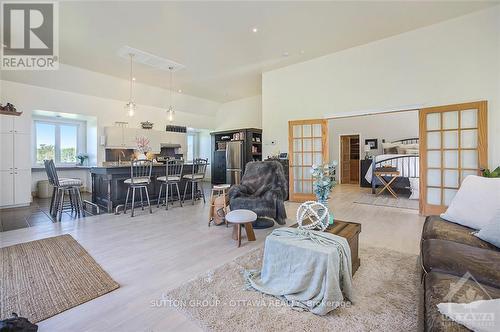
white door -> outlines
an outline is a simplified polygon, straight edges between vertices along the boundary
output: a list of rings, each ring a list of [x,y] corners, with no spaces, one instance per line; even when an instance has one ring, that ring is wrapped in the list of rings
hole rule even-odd
[[[0,115],[0,133],[9,133],[13,132],[14,127],[13,123],[14,119],[14,116],[4,115]]]
[[[17,133],[13,135],[14,139],[13,146],[15,153],[12,153],[15,155],[14,162],[14,169],[30,169],[32,164],[31,157],[31,143],[29,134],[21,134]]]
[[[11,133],[0,133],[0,149],[1,153],[0,160],[0,170],[5,171],[11,171],[14,166],[13,157],[14,159],[14,148],[13,139],[14,135]]]
[[[22,170],[14,170],[14,204],[18,205],[21,204],[29,204],[31,201],[31,169],[26,169]]]
[[[0,170],[0,206],[7,206],[14,205],[14,176],[12,170]]]

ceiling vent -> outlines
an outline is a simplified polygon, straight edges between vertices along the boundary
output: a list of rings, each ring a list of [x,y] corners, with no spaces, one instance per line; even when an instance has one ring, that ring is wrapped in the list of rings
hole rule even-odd
[[[162,70],[168,71],[171,67],[173,72],[177,71],[181,69],[185,68],[185,66],[174,61],[157,56],[129,46],[124,46],[119,49],[117,53],[121,58],[128,59],[130,54],[134,54],[134,62]]]

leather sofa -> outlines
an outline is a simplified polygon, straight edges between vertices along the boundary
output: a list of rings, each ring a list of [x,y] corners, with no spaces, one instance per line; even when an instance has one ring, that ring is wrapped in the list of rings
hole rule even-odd
[[[467,328],[450,320],[438,311],[437,304],[445,302],[466,303],[482,299],[489,299],[500,298],[500,249],[472,235],[473,229],[449,222],[437,216],[431,216],[426,219],[423,229],[421,243],[422,287],[420,318],[421,329],[425,331],[469,331]]]

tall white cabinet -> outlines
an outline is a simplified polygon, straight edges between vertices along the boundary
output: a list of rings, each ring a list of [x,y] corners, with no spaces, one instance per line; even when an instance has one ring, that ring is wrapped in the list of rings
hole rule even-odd
[[[31,153],[30,149],[31,145],[30,133],[31,129],[31,121],[29,116],[24,114],[20,116],[4,115],[0,115],[0,208],[28,205],[31,201]]]

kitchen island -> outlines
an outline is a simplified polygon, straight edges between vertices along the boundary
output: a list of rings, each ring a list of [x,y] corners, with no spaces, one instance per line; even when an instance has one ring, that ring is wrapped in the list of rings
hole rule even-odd
[[[92,181],[92,202],[103,207],[110,214],[119,205],[125,204],[125,202],[128,185],[123,182],[130,177],[131,169],[129,165],[121,165],[119,166],[112,166],[92,167],[90,170]],[[162,164],[154,164],[152,168],[151,183],[148,188],[151,205],[156,204],[158,197],[161,182],[157,181],[157,177],[165,176],[166,172],[166,165]],[[183,175],[192,174],[193,165],[186,163],[183,168]],[[182,179],[179,188],[182,197],[184,193],[184,188],[187,181]],[[169,190],[169,198],[177,201],[177,193],[174,189],[175,195]],[[186,193],[186,199],[191,197],[191,186],[188,186]],[[141,197],[136,193],[136,204]],[[164,197],[165,190],[163,190],[162,197]],[[129,203],[131,202],[131,198],[129,198]]]

